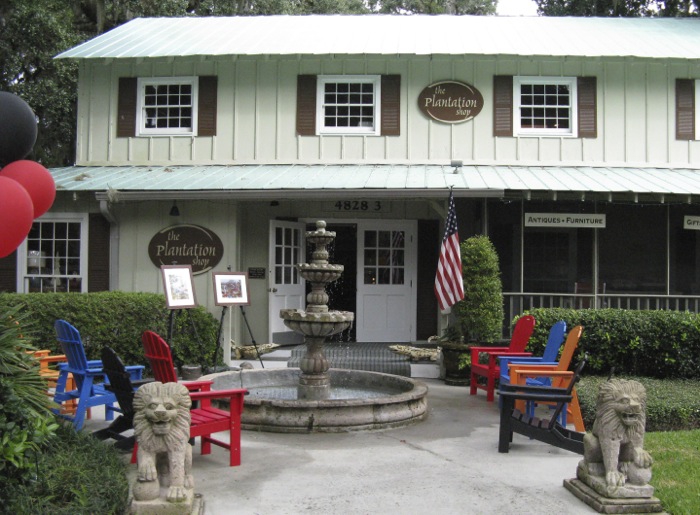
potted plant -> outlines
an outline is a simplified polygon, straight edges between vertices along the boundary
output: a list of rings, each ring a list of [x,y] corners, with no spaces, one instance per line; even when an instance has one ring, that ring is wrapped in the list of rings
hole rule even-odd
[[[445,330],[442,337],[443,363],[445,370],[445,381],[449,384],[464,384],[469,382],[471,359],[469,352],[470,346],[494,343],[501,338],[504,313],[502,289],[498,257],[495,248],[489,238],[483,234],[465,239],[460,245],[465,298],[453,306],[454,320]],[[449,375],[447,371],[456,371]]]

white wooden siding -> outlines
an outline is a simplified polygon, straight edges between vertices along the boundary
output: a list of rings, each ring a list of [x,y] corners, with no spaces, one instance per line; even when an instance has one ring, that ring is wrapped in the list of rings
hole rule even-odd
[[[335,59],[274,57],[222,57],[211,60],[181,58],[146,61],[81,61],[77,164],[81,165],[355,163],[413,163],[444,164],[454,158],[477,164],[567,165],[692,166],[700,164],[700,141],[675,141],[675,79],[694,77],[695,70],[689,64],[667,63],[651,60],[618,58],[580,59],[443,56],[352,57]],[[501,74],[556,76],[597,76],[598,137],[594,139],[527,137],[513,138],[493,138],[492,76]],[[301,74],[401,74],[401,136],[296,136],[296,76]],[[158,137],[116,138],[117,86],[119,76],[176,76],[181,75],[218,75],[217,135],[212,137]],[[417,107],[417,94],[432,82],[449,79],[473,84],[482,94],[486,105],[474,120],[458,124],[442,124],[425,117]]]

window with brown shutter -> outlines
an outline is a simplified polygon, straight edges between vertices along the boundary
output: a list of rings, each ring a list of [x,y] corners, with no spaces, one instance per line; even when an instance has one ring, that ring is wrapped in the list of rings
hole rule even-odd
[[[597,138],[597,82],[595,77],[579,77],[577,82],[578,108],[578,138]]]
[[[493,133],[494,137],[513,137],[513,76],[494,76],[493,84],[494,98],[493,104],[494,108],[494,120]]]
[[[529,136],[542,137],[574,136],[580,138],[597,138],[597,77],[559,77],[493,76],[494,101],[494,120],[493,133],[495,137]],[[574,110],[577,114],[578,124],[573,126]]]
[[[192,96],[191,87],[181,82],[184,78],[150,78],[141,80],[153,82],[141,86],[147,89],[142,96],[141,102],[145,104],[145,117],[151,109],[153,117],[142,121],[142,127],[137,127],[139,112],[144,106],[139,106],[139,78],[123,77],[119,79],[117,123],[117,137],[133,137],[143,133],[162,134],[192,133],[195,129],[190,125],[195,104],[186,100]],[[197,135],[206,136],[216,135],[217,110],[217,90],[218,84],[216,76],[204,76],[196,79],[198,94],[196,106],[198,119]],[[162,102],[174,101],[176,105],[167,105],[167,109],[162,108]],[[178,94],[172,94],[172,87],[180,88]],[[169,84],[170,79],[174,84]]]
[[[676,79],[676,140],[695,140],[695,81],[690,79]]]
[[[326,134],[400,136],[400,107],[401,79],[400,75],[365,76],[327,76],[299,75],[297,79],[297,111],[296,126],[297,134],[303,136],[315,135],[320,132]],[[380,112],[380,127],[376,126],[376,110]],[[323,123],[319,130],[317,123],[319,115]],[[381,85],[379,99],[376,95],[376,88]],[[322,94],[318,92],[319,87],[323,88]]]

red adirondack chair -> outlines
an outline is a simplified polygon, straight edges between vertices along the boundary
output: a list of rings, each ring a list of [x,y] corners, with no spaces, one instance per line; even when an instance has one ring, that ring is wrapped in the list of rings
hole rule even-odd
[[[475,396],[479,388],[487,391],[487,401],[492,402],[495,397],[495,385],[500,373],[499,356],[531,356],[532,354],[524,351],[535,326],[535,318],[531,315],[527,315],[520,318],[516,324],[508,347],[499,347],[479,346],[471,347],[471,361],[470,394]],[[479,362],[480,354],[486,354],[489,362],[483,363]],[[479,378],[485,378],[486,383],[479,382]]]
[[[159,335],[152,331],[145,331],[142,335],[142,342],[146,359],[148,360],[155,380],[162,383],[179,382],[186,386],[191,391],[209,391],[212,381],[178,381],[177,373],[173,361],[170,347],[166,341]]]

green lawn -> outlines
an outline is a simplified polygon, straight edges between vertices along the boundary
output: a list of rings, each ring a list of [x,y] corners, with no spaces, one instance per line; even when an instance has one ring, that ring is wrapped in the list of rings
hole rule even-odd
[[[700,514],[700,457],[700,429],[691,431],[655,432],[647,432],[645,436],[645,449],[649,451],[654,460],[652,468],[652,479],[650,483],[655,489],[654,495],[659,498],[665,510],[672,515],[691,515]]]

